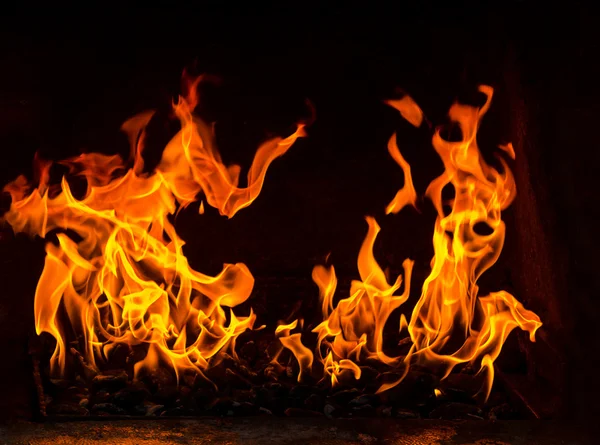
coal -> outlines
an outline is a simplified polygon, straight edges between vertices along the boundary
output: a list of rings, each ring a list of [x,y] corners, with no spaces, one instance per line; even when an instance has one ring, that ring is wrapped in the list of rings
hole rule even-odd
[[[234,388],[251,388],[252,384],[249,380],[244,377],[231,369],[226,369],[225,376],[227,380],[227,384]]]
[[[259,407],[251,403],[247,402],[240,403],[238,402],[234,402],[232,407],[233,415],[238,416],[245,417],[250,416],[254,416],[259,414]]]
[[[373,367],[369,366],[361,366],[361,377],[360,382],[364,382],[365,386],[375,385],[378,377],[380,375],[380,371],[379,371]]]
[[[323,411],[326,417],[331,418],[333,418],[336,413],[337,408],[334,406],[330,404],[326,404],[324,407]]]
[[[449,376],[444,380],[440,382],[440,388],[444,394],[452,400],[468,403],[473,403],[473,398],[481,389],[483,383],[481,379],[474,375],[463,373],[456,373]]]
[[[195,374],[185,374],[183,377],[183,384],[187,386],[187,387],[194,388],[196,385],[197,380],[198,382],[198,376]]]
[[[110,371],[105,373],[96,375],[92,380],[93,387],[96,389],[117,390],[123,388],[127,385],[128,377],[125,371]]]
[[[138,387],[137,388],[125,388],[120,390],[114,394],[113,399],[113,403],[121,407],[126,408],[132,408],[135,406],[140,404],[150,396],[150,393],[147,389]]]
[[[323,417],[324,413],[317,411],[310,410],[306,409],[296,408],[287,408],[284,413],[288,417]]]
[[[350,406],[357,407],[361,406],[368,405],[376,406],[380,404],[380,399],[378,395],[374,394],[363,394],[351,400],[349,403]]]
[[[192,397],[197,408],[202,409],[206,409],[216,397],[216,391],[212,388],[200,388],[194,393]]]
[[[356,388],[351,388],[353,389],[343,390],[336,393],[331,396],[331,399],[337,403],[343,405],[347,403],[354,399],[360,395],[360,391]]]
[[[288,388],[287,388],[280,383],[276,382],[272,383],[269,383],[265,385],[265,387],[273,397],[287,397],[288,395]]]
[[[352,407],[350,413],[352,417],[375,417],[377,413],[375,408],[371,405],[369,404],[365,404],[367,405],[364,405]]]
[[[393,408],[389,406],[382,405],[377,408],[377,416],[380,417],[390,417],[392,416]]]
[[[209,407],[211,412],[218,416],[234,415],[233,406],[234,401],[228,397],[221,397],[216,399],[215,399]]]
[[[258,356],[258,348],[254,341],[248,341],[241,347],[239,353],[240,357],[247,361],[248,363],[253,364],[256,360]]]
[[[519,414],[509,405],[501,394],[493,393],[485,407],[478,406],[473,398],[466,398],[466,391],[461,389],[474,381],[471,376],[455,378],[441,385],[435,377],[416,371],[407,375],[404,381],[382,394],[369,393],[367,389],[351,388],[329,388],[327,382],[316,385],[300,384],[294,381],[267,382],[257,386],[244,379],[233,380],[219,391],[203,379],[182,379],[182,385],[173,385],[168,373],[155,373],[152,380],[147,378],[136,382],[126,382],[123,373],[100,373],[92,380],[89,387],[65,381],[51,383],[55,396],[46,396],[49,415],[64,416],[110,415],[123,416],[197,416],[201,415],[246,417],[260,415],[269,415],[293,417],[364,418],[370,417],[457,419],[519,419]],[[432,392],[438,384],[443,392],[437,396]],[[231,371],[230,376],[239,375]]]
[[[435,375],[416,365],[406,372],[401,369],[391,371],[381,364],[368,362],[368,366],[361,366],[362,375],[359,381],[349,374],[332,388],[329,378],[317,381],[312,378],[303,378],[299,384],[295,373],[288,375],[289,365],[279,365],[266,356],[266,348],[260,349],[257,344],[263,344],[258,339],[256,344],[250,341],[246,342],[244,354],[239,351],[240,361],[227,356],[203,375],[187,372],[176,377],[172,370],[160,368],[143,372],[139,379],[132,380],[127,372],[114,370],[76,376],[72,379],[46,379],[42,382],[48,415],[85,417],[91,415],[167,417],[197,416],[246,417],[264,415],[293,417],[368,418],[372,417],[406,419],[420,418],[447,419],[517,419],[523,416],[508,403],[507,397],[498,391],[493,391],[485,405],[473,397],[480,391],[481,377],[469,371],[452,374],[442,381]],[[385,391],[377,394],[382,384],[397,383]],[[289,357],[280,358],[278,363],[286,363]]]
[[[325,402],[325,398],[318,394],[313,393],[305,399],[304,403],[304,407],[309,410],[322,412]]]
[[[497,406],[492,407],[489,411],[487,418],[490,420],[518,420],[519,416],[518,412],[511,406],[507,402]]]
[[[152,398],[153,402],[164,405],[169,408],[173,406],[176,402],[180,395],[179,390],[177,386],[168,386],[159,389],[155,392]]]
[[[435,419],[451,420],[462,419],[472,419],[474,418],[483,419],[483,413],[481,409],[474,405],[456,402],[453,402],[444,404],[433,410],[430,414],[430,418]]]
[[[92,397],[93,404],[94,403],[106,403],[112,400],[112,394],[105,390],[101,390],[96,392],[95,393]]]
[[[285,410],[288,406],[288,399],[283,397],[276,397],[270,400],[270,401],[265,407],[272,411],[275,415],[283,415]]]
[[[86,388],[71,386],[61,391],[55,392],[53,400],[57,402],[69,404],[79,404],[81,400],[89,398],[89,390]]]
[[[142,378],[142,380],[150,391],[154,392],[161,388],[176,385],[175,379],[171,372],[162,368],[156,368]]]
[[[127,411],[112,403],[103,403],[99,404],[95,404],[91,409],[92,414],[103,415],[128,415]]]
[[[174,407],[176,408],[168,409],[160,413],[160,416],[170,417],[174,417],[189,416],[195,414],[191,411],[182,407]]]
[[[260,406],[264,406],[268,405],[271,401],[273,397],[271,395],[268,389],[263,387],[258,387],[260,388],[255,388],[253,389],[254,395],[254,403]]]
[[[88,409],[78,404],[58,403],[60,404],[51,404],[48,408],[48,413],[59,416],[85,416],[89,415]]]
[[[160,415],[160,412],[164,410],[164,405],[161,405],[158,404],[154,405],[146,405],[145,408],[145,416],[153,416]]]
[[[419,413],[416,411],[405,409],[395,409],[397,410],[392,410],[392,417],[394,417],[400,419],[415,419],[420,417]]]
[[[310,396],[313,392],[314,391],[312,387],[307,385],[298,385],[293,387],[292,387],[290,391],[289,392],[290,397],[297,398],[303,400],[303,401]]]
[[[432,375],[416,371],[409,371],[406,376],[402,379],[402,374],[387,373],[380,375],[380,384],[394,382],[403,379],[397,384],[381,394],[382,403],[387,403],[401,407],[412,408],[426,405],[431,399],[435,398],[434,389],[437,387],[438,381],[436,377]]]
[[[64,379],[50,379],[51,386],[57,388],[66,389],[71,386],[72,386],[72,382],[68,380]]]

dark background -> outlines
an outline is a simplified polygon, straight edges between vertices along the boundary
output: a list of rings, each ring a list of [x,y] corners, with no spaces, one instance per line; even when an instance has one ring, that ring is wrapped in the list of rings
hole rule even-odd
[[[496,95],[481,132],[482,149],[512,140],[516,150],[517,199],[506,215],[508,227],[506,251],[488,278],[490,289],[507,288],[543,319],[542,341],[529,349],[514,333],[513,348],[523,349],[533,364],[528,383],[544,380],[545,386],[532,396],[554,417],[583,417],[591,414],[597,392],[595,326],[598,285],[595,225],[598,157],[596,127],[599,92],[597,16],[577,1],[558,7],[524,1],[506,3],[501,8],[462,3],[442,7],[428,1],[416,6],[381,7],[357,5],[309,7],[298,3],[287,6],[211,6],[123,9],[6,9],[0,20],[0,177],[2,185],[22,173],[30,175],[34,152],[57,160],[83,151],[126,152],[127,144],[118,127],[126,118],[149,108],[165,109],[177,92],[183,67],[220,76],[221,86],[207,89],[200,112],[215,123],[224,160],[249,166],[257,144],[268,136],[289,134],[295,120],[306,117],[306,98],[316,108],[316,120],[308,130],[309,137],[298,141],[284,157],[273,162],[258,200],[229,221],[211,208],[200,218],[194,206],[177,221],[192,265],[206,273],[218,273],[223,262],[245,262],[256,277],[256,296],[251,299],[260,317],[272,320],[286,317],[297,300],[310,308],[317,304],[317,288],[310,283],[310,270],[330,252],[342,283],[357,277],[355,259],[366,230],[364,215],[375,215],[383,230],[375,254],[395,274],[406,256],[417,261],[411,298],[417,298],[432,255],[431,238],[434,215],[429,202],[420,202],[421,214],[409,208],[394,216],[383,216],[385,206],[403,183],[402,173],[386,151],[389,135],[398,130],[400,149],[412,167],[415,185],[419,193],[442,170],[425,129],[415,130],[381,102],[401,87],[414,97],[434,124],[441,123],[449,106],[457,97],[471,96],[479,82],[496,87]],[[3,420],[31,416],[31,381],[27,342],[33,328],[33,292],[43,264],[43,244],[4,230],[0,234],[0,335],[3,354],[0,407]]]

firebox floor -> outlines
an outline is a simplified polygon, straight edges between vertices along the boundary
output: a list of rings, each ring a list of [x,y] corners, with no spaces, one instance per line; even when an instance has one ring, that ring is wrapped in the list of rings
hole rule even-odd
[[[555,444],[576,445],[590,443],[581,428],[549,421],[455,421],[368,419],[346,421],[309,418],[301,419],[252,418],[238,419],[218,419],[208,418],[200,420],[152,420],[90,421],[46,423],[20,423],[0,428],[0,444],[22,445],[84,445],[109,444],[130,445],[181,444],[332,444],[356,444],[387,443],[403,445],[465,444],[484,445]]]

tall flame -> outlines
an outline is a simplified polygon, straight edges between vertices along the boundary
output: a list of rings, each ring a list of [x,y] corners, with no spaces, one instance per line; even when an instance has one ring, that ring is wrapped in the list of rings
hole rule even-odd
[[[529,333],[531,341],[535,341],[535,332],[541,325],[539,317],[527,309],[506,291],[493,292],[486,296],[480,296],[477,279],[498,260],[504,242],[505,226],[500,213],[513,201],[516,191],[512,174],[507,164],[498,156],[503,172],[499,172],[484,161],[477,145],[476,136],[480,121],[490,106],[493,89],[482,85],[479,90],[487,97],[482,108],[456,103],[450,108],[449,117],[462,131],[462,140],[454,142],[443,140],[438,127],[431,140],[445,167],[444,173],[432,181],[426,192],[438,213],[433,234],[434,256],[431,262],[431,272],[424,282],[421,296],[413,310],[410,322],[401,316],[400,330],[407,327],[412,345],[405,357],[389,357],[383,350],[382,333],[391,313],[408,300],[413,262],[406,259],[403,266],[406,283],[402,294],[396,295],[401,283],[401,276],[391,286],[374,257],[373,248],[379,227],[373,218],[367,218],[369,229],[357,260],[361,281],[352,281],[350,296],[333,304],[337,281],[333,267],[316,266],[313,271],[313,279],[319,288],[324,321],[313,330],[318,334],[316,349],[326,377],[335,385],[343,373],[350,373],[358,380],[361,376],[360,361],[371,359],[402,370],[398,380],[382,384],[378,392],[386,391],[400,382],[412,364],[426,365],[446,378],[456,365],[467,363],[487,372],[481,392],[487,399],[493,383],[493,364],[510,332],[517,327]],[[386,213],[397,213],[407,205],[416,205],[416,196],[409,165],[400,153],[394,134],[388,144],[389,152],[404,172],[405,184],[386,209]],[[417,128],[425,118],[418,105],[407,95],[401,100],[388,102]],[[445,204],[442,200],[442,189],[449,185],[455,188],[455,197]],[[485,224],[492,231],[488,234],[479,234],[477,224]],[[514,158],[514,148],[510,145],[500,147]],[[444,213],[444,204],[450,205],[450,214]],[[301,341],[296,333],[295,342]]]
[[[191,268],[183,252],[184,242],[178,235],[170,217],[181,208],[195,201],[199,193],[203,193],[207,203],[229,217],[250,204],[259,194],[269,165],[275,158],[284,154],[303,133],[302,124],[288,138],[273,138],[260,145],[249,171],[247,188],[238,187],[240,167],[224,165],[215,144],[215,135],[211,126],[192,114],[197,103],[198,78],[187,82],[187,92],[172,107],[181,124],[181,131],[167,144],[157,169],[151,174],[143,173],[143,152],[147,126],[154,113],[148,112],[132,118],[122,126],[130,137],[132,158],[129,164],[119,157],[90,153],[64,161],[72,173],[84,177],[87,183],[87,190],[83,198],[77,198],[65,176],[59,185],[49,185],[51,163],[36,160],[36,183],[31,184],[21,176],[4,188],[12,197],[11,207],[4,217],[14,230],[46,238],[56,232],[56,241],[47,242],[45,264],[35,294],[35,321],[37,333],[48,332],[57,342],[51,362],[52,373],[59,374],[66,372],[68,343],[73,340],[79,340],[89,366],[96,369],[119,344],[141,348],[145,354],[135,365],[136,376],[142,369],[154,367],[161,361],[173,367],[177,373],[187,369],[202,373],[221,352],[228,351],[235,356],[235,340],[242,332],[253,327],[256,315],[238,316],[230,309],[248,300],[255,280],[245,264],[225,264],[221,273],[212,278]],[[78,339],[72,338],[72,331],[83,336]]]
[[[457,123],[462,133],[462,140],[455,142],[444,140],[437,128],[431,142],[444,164],[445,172],[429,184],[426,194],[432,201],[438,213],[434,229],[433,243],[435,254],[431,264],[432,270],[424,283],[422,294],[412,314],[409,330],[414,346],[410,353],[417,362],[442,364],[446,377],[455,365],[467,362],[474,365],[479,362],[482,370],[488,370],[488,380],[483,390],[487,399],[493,379],[493,362],[498,356],[508,334],[517,327],[529,332],[531,341],[535,341],[535,332],[541,325],[539,317],[527,309],[506,291],[494,292],[487,296],[480,296],[477,279],[497,261],[504,243],[505,225],[501,218],[501,211],[510,205],[517,194],[514,179],[506,161],[497,157],[503,168],[503,174],[487,164],[481,155],[476,140],[478,127],[491,102],[493,90],[490,86],[480,86],[479,91],[486,95],[486,101],[482,108],[456,103],[449,110],[450,121]],[[442,190],[447,185],[452,185],[456,196],[447,203],[452,209],[448,216],[443,211]],[[488,234],[477,233],[477,224],[484,224],[492,231]]]

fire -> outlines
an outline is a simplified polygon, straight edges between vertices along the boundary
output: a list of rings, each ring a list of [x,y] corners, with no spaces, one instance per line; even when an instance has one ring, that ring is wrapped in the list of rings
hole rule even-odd
[[[413,311],[409,328],[413,347],[408,357],[418,362],[442,367],[444,376],[448,375],[457,364],[467,363],[480,366],[481,371],[487,371],[487,379],[482,391],[487,399],[493,379],[493,361],[498,357],[505,339],[514,328],[519,327],[529,333],[531,341],[535,341],[535,332],[541,325],[539,317],[527,309],[506,291],[494,292],[487,296],[480,296],[476,280],[497,261],[504,243],[505,226],[500,213],[511,204],[516,194],[515,182],[509,167],[501,157],[497,157],[502,166],[502,174],[485,162],[478,148],[476,137],[480,122],[490,106],[493,93],[492,87],[482,86],[478,90],[486,96],[486,102],[481,108],[455,103],[449,110],[450,121],[457,123],[462,133],[462,140],[455,142],[445,141],[437,128],[431,143],[445,165],[444,173],[432,181],[426,192],[436,208],[438,215],[435,223],[433,241],[435,255],[431,263],[432,271],[425,281],[421,296]],[[442,189],[451,184],[455,191],[455,197],[447,203],[452,209],[446,216],[443,208]],[[485,224],[492,232],[484,235],[477,233],[477,224]],[[458,343],[459,347],[451,347],[452,343]],[[514,155],[511,144],[509,153]]]
[[[179,375],[185,371],[201,374],[228,355],[236,359],[236,338],[254,326],[256,314],[238,315],[232,309],[249,299],[255,280],[245,264],[225,264],[221,273],[212,277],[193,270],[183,252],[184,241],[176,232],[172,216],[202,196],[198,213],[205,214],[205,203],[229,218],[252,203],[260,193],[268,167],[274,159],[285,154],[304,132],[301,123],[289,137],[269,139],[259,147],[248,173],[247,187],[239,187],[240,166],[225,166],[218,151],[212,126],[193,114],[198,101],[197,87],[202,78],[191,79],[184,76],[186,92],[172,108],[182,127],[165,148],[155,172],[145,174],[143,154],[147,127],[154,113],[142,113],[122,125],[132,145],[129,160],[91,152],[60,162],[72,175],[84,177],[87,188],[81,199],[65,175],[58,185],[51,182],[53,163],[35,158],[36,181],[30,183],[22,175],[3,189],[11,195],[12,203],[4,218],[15,231],[47,239],[45,265],[35,293],[35,324],[38,335],[45,331],[57,340],[51,363],[52,374],[65,375],[73,356],[68,353],[74,342],[87,369],[98,372],[120,345],[129,349],[134,362],[134,376],[165,364]],[[274,329],[281,348],[271,359],[266,375],[277,376],[285,369],[277,360],[286,349],[299,365],[298,381],[316,377],[332,386],[361,379],[366,364],[377,363],[379,369],[395,369],[394,380],[381,383],[378,392],[387,391],[405,378],[411,366],[427,367],[444,379],[459,365],[480,370],[482,382],[481,397],[487,399],[492,388],[495,362],[509,333],[517,327],[529,333],[532,342],[541,323],[537,315],[523,307],[512,295],[503,290],[480,296],[478,278],[498,260],[505,238],[505,225],[500,216],[516,197],[515,183],[508,164],[498,155],[501,171],[486,163],[477,145],[477,130],[492,101],[493,89],[483,85],[478,90],[487,97],[483,107],[454,103],[449,110],[449,119],[460,128],[462,138],[456,142],[443,139],[440,128],[435,129],[431,143],[444,164],[444,172],[431,182],[425,193],[437,212],[433,233],[434,258],[409,321],[402,314],[398,331],[405,331],[410,347],[404,355],[391,355],[384,344],[384,329],[393,315],[409,298],[414,261],[405,259],[402,273],[392,283],[375,258],[374,247],[380,228],[374,217],[366,217],[368,230],[358,255],[359,280],[352,281],[349,295],[336,301],[337,277],[333,266],[314,266],[312,278],[319,288],[321,318],[308,335],[316,338],[313,349],[302,343],[304,320],[297,319]],[[384,211],[396,214],[409,205],[416,208],[417,198],[410,166],[399,150],[395,133],[388,142],[388,152],[404,173],[404,184]],[[427,119],[418,105],[407,94],[401,99],[386,102],[417,128]],[[453,187],[454,198],[443,201],[442,189]],[[509,144],[499,147],[514,160],[514,147]],[[436,388],[436,397],[444,394]]]
[[[361,372],[356,363],[361,359],[375,359],[388,364],[395,364],[395,359],[388,357],[383,351],[383,329],[391,313],[408,299],[413,262],[409,260],[404,261],[404,275],[406,281],[402,295],[394,295],[402,284],[402,276],[398,277],[392,285],[388,284],[385,274],[376,261],[373,254],[373,246],[380,229],[374,218],[367,218],[369,230],[358,256],[358,269],[362,281],[352,281],[349,297],[341,300],[332,309],[332,300],[336,285],[334,268],[326,269],[321,266],[314,267],[313,278],[319,287],[323,306],[324,321],[313,330],[318,334],[317,351],[327,350],[327,356],[319,356],[326,372],[331,378],[332,384],[336,384],[340,373],[347,371],[352,372],[356,378],[360,378]]]
[[[438,127],[431,142],[446,168],[443,174],[431,182],[426,192],[438,213],[434,228],[433,242],[435,255],[431,262],[431,272],[423,284],[421,296],[414,308],[409,323],[402,315],[399,330],[407,328],[411,347],[406,356],[390,357],[383,350],[382,333],[391,313],[408,300],[413,261],[404,260],[405,285],[402,293],[397,292],[403,282],[400,276],[391,286],[374,257],[372,248],[380,228],[372,217],[367,218],[369,229],[358,257],[358,267],[361,281],[352,281],[350,296],[333,303],[337,282],[334,267],[315,266],[312,279],[319,286],[323,320],[313,331],[319,335],[315,349],[323,366],[323,378],[330,378],[332,386],[350,374],[357,380],[361,377],[360,363],[374,360],[400,370],[400,379],[381,385],[379,392],[385,391],[400,383],[413,363],[425,366],[447,378],[456,365],[467,364],[479,368],[484,375],[481,393],[486,400],[491,390],[494,375],[493,364],[510,332],[517,327],[529,333],[531,341],[535,341],[535,332],[541,325],[539,317],[525,308],[507,291],[499,291],[481,297],[477,284],[479,277],[496,262],[502,250],[505,234],[505,225],[500,214],[515,198],[515,185],[511,171],[502,158],[498,157],[502,167],[502,173],[486,163],[480,153],[476,139],[478,127],[491,102],[493,89],[482,85],[479,90],[487,97],[482,108],[456,103],[450,108],[449,119],[458,125],[462,133],[461,141],[451,142],[443,139]],[[417,197],[409,166],[400,152],[394,134],[388,144],[388,151],[404,172],[405,184],[386,209],[386,213],[397,213],[407,205],[415,206]],[[387,102],[414,126],[420,126],[424,118],[422,111],[408,95],[400,100]],[[442,202],[442,189],[449,185],[455,189],[455,197],[448,202]],[[486,224],[492,233],[478,234],[477,224]],[[509,144],[499,147],[514,158],[514,148]],[[296,353],[304,373],[309,371],[302,363],[303,357]],[[444,210],[444,204],[452,208],[448,214]],[[295,342],[300,343],[299,334],[295,334]]]
[[[71,174],[85,177],[87,190],[82,198],[77,198],[65,176],[58,185],[50,184],[51,163],[36,159],[36,182],[30,184],[22,175],[4,188],[12,197],[11,209],[3,216],[15,231],[48,239],[45,264],[35,295],[35,323],[37,333],[47,332],[57,340],[50,371],[55,375],[66,374],[71,342],[76,341],[88,368],[97,370],[119,344],[143,353],[135,365],[135,373],[156,367],[160,362],[172,367],[178,375],[186,369],[202,374],[225,351],[235,356],[236,337],[254,325],[256,315],[238,316],[231,309],[249,299],[255,280],[245,264],[225,264],[221,273],[214,277],[205,275],[191,268],[183,252],[184,241],[177,235],[171,216],[203,194],[207,204],[229,217],[253,202],[260,192],[268,167],[274,159],[284,154],[303,133],[303,124],[287,138],[273,138],[260,145],[249,171],[247,188],[238,187],[240,166],[225,166],[216,147],[212,126],[192,114],[197,103],[197,86],[201,78],[191,80],[184,76],[187,91],[172,108],[181,123],[181,130],[166,146],[159,164],[152,174],[143,173],[143,152],[147,126],[154,113],[148,112],[132,118],[122,126],[131,141],[131,157],[127,162],[118,156],[88,153],[60,163],[69,167]],[[205,212],[203,200],[198,213]]]

